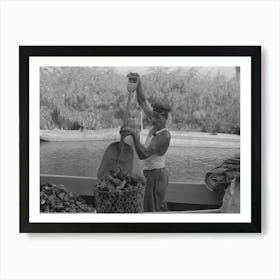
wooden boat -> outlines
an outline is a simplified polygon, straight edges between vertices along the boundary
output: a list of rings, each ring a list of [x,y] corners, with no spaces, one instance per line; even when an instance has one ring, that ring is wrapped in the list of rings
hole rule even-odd
[[[187,183],[173,182],[169,182],[166,195],[168,206],[172,213],[176,213],[178,211],[182,212],[197,213],[215,213],[219,212],[219,209],[222,204],[222,201],[224,193],[220,193],[212,192],[207,189],[204,184]],[[90,177],[68,176],[58,175],[40,174],[40,184],[46,183],[61,184],[65,186],[67,190],[80,195],[88,199],[93,199],[93,187],[97,181],[97,177]]]
[[[40,136],[40,142],[50,142],[50,138],[49,140],[47,137]]]

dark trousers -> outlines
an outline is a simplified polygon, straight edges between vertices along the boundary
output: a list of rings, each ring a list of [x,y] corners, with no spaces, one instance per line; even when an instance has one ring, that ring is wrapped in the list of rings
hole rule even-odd
[[[146,185],[144,199],[144,210],[145,212],[168,211],[167,203],[165,199],[166,190],[168,185],[168,173],[166,169],[164,168],[160,168],[162,169],[144,170],[144,174],[146,179]]]

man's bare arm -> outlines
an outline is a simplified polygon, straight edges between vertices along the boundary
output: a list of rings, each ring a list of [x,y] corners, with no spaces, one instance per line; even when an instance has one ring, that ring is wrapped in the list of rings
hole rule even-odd
[[[168,133],[164,133],[153,138],[151,144],[147,148],[140,143],[140,139],[138,135],[136,133],[132,133],[132,135],[134,142],[135,148],[139,158],[140,159],[142,160],[147,158],[154,154],[159,155],[163,155],[167,150],[169,146],[170,142],[170,134]]]
[[[153,111],[151,106],[144,93],[142,88],[140,79],[138,77],[138,82],[136,90],[137,96],[137,100],[142,109],[149,119],[153,118],[152,117],[152,113]]]
[[[140,160],[143,160],[151,156],[152,155],[152,151],[147,149],[147,148],[140,143],[140,137],[136,134],[132,134],[132,135],[134,141],[135,149],[137,153]]]

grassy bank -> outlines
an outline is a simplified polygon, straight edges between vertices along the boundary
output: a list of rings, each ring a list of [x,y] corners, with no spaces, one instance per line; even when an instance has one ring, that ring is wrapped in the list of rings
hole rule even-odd
[[[212,135],[210,133],[198,132],[171,131],[170,131],[172,136],[171,141],[171,146],[186,146],[205,147],[236,148],[240,148],[240,135],[225,134],[221,133],[222,134]],[[61,130],[57,129],[51,130],[40,130],[40,139],[44,141],[91,141],[96,140],[103,141],[116,141],[120,139],[119,130],[118,128],[114,128],[110,129],[90,130],[78,131],[80,130]],[[148,130],[143,130],[141,133],[141,139],[143,142],[147,135]]]

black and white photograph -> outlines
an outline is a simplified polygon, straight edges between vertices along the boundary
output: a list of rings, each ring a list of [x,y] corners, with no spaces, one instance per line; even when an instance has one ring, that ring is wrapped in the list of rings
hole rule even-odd
[[[127,223],[167,223],[213,223],[242,223],[251,222],[251,174],[251,123],[250,116],[251,96],[251,57],[241,56],[200,57],[193,55],[172,56],[172,46],[165,56],[141,55],[95,55],[93,46],[93,56],[59,56],[34,56],[29,58],[29,69],[30,151],[31,185],[29,191],[29,217],[31,222],[50,223]]]
[[[189,211],[227,213],[240,213],[240,77],[240,67],[234,67],[43,67],[40,70],[40,212],[71,212],[126,213],[175,211]]]

